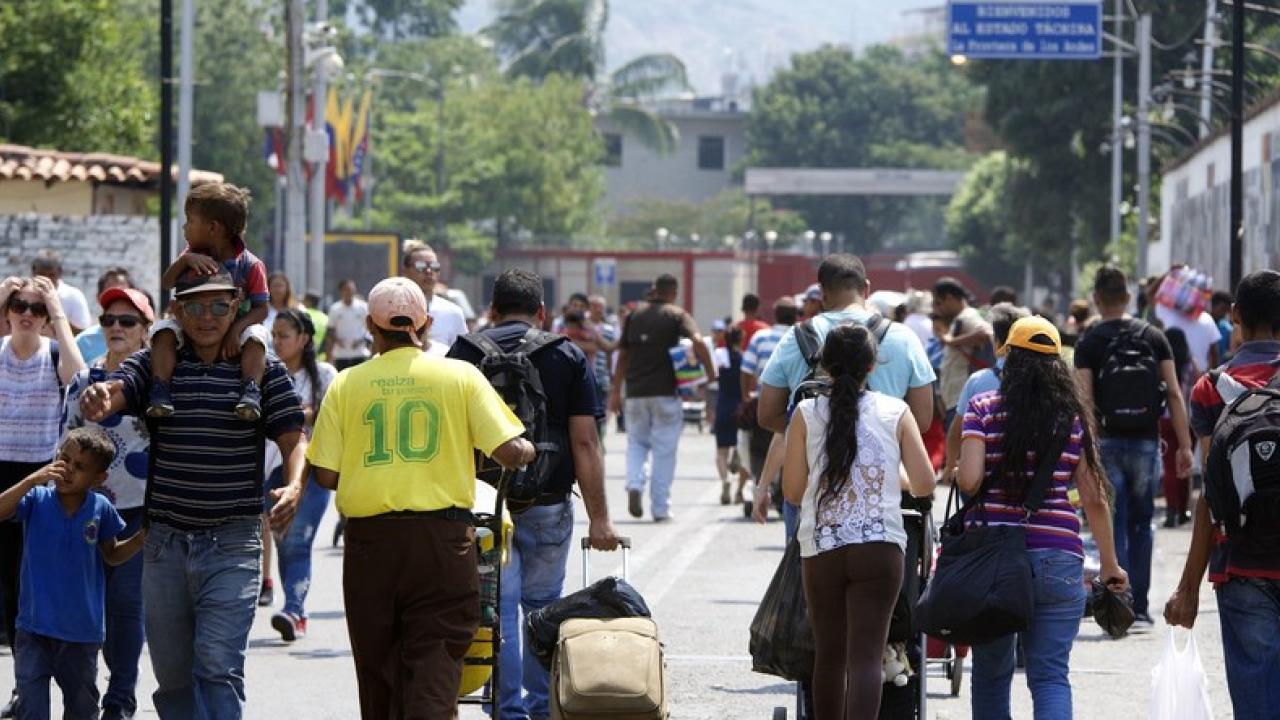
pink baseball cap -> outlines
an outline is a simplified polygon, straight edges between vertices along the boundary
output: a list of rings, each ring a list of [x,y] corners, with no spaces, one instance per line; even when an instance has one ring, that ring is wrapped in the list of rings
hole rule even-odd
[[[98,296],[98,304],[105,310],[112,303],[118,300],[123,300],[134,306],[148,322],[153,322],[155,318],[149,299],[144,293],[133,288],[119,287],[113,287],[105,290]]]
[[[421,289],[415,282],[403,277],[393,277],[382,280],[373,287],[368,296],[367,303],[370,317],[375,325],[385,330],[409,332],[417,344],[422,344],[415,333],[424,326],[428,318],[428,306],[427,301]]]

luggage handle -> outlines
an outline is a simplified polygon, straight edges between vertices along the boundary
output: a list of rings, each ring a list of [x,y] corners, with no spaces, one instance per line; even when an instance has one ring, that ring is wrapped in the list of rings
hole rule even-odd
[[[624,580],[628,579],[630,551],[632,546],[630,537],[621,536],[617,538],[622,551],[622,565],[621,578]],[[587,536],[581,539],[582,557],[583,587],[588,587],[590,575],[589,568],[589,559],[591,551],[590,540]]]

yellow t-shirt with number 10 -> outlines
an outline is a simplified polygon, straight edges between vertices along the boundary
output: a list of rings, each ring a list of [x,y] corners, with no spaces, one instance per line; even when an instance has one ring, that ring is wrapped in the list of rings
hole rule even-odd
[[[523,426],[475,366],[461,361],[432,357],[413,347],[393,350],[340,373],[330,386],[321,406],[307,454],[312,465],[340,473],[335,505],[347,517],[367,517],[395,511],[430,511],[452,507],[473,508],[475,497],[475,448],[489,455],[502,444],[522,434]]]

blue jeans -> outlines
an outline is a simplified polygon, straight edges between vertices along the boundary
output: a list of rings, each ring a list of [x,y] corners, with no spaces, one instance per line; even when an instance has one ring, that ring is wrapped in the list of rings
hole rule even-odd
[[[625,411],[628,443],[627,456],[627,490],[643,492],[646,484],[646,463],[651,470],[651,511],[654,518],[661,518],[670,516],[669,500],[672,482],[674,477],[678,446],[683,426],[683,412],[681,399],[673,397],[628,398],[625,402]]]
[[[1158,439],[1145,440],[1102,438],[1099,443],[1102,463],[1108,478],[1114,489],[1113,521],[1117,561],[1128,572],[1133,593],[1135,614],[1147,614],[1153,549],[1152,521],[1154,512],[1154,492],[1162,477],[1162,463]]]
[[[144,546],[145,561],[143,579],[146,630],[151,660],[158,686],[152,698],[161,720],[240,720],[245,700],[244,666],[248,637],[254,618],[261,577],[261,520],[256,518],[230,521],[212,530],[187,533],[159,523],[152,524]]]
[[[145,639],[143,605],[143,554],[139,553],[124,564],[106,567],[105,614],[106,633],[101,653],[108,669],[109,681],[103,701],[103,707],[113,707],[130,712],[136,712],[137,704],[135,694],[139,672],[139,663]],[[140,529],[145,512],[144,507],[119,510],[126,527],[119,536],[127,539]]]
[[[96,720],[98,716],[97,657],[100,646],[96,643],[75,643],[18,630],[14,646],[16,689],[20,698],[16,716],[21,720],[47,720],[51,717],[49,682],[51,678],[57,682],[63,694],[64,720]]]
[[[309,477],[295,515],[284,536],[278,539],[277,548],[280,572],[285,600],[283,611],[299,618],[306,618],[305,603],[311,581],[312,547],[316,531],[328,508],[331,491],[319,486],[313,473]],[[265,486],[268,491],[283,486],[282,468],[275,468]],[[268,511],[272,504],[268,498]]]
[[[1026,665],[1026,678],[1033,700],[1035,720],[1069,720],[1073,717],[1071,688],[1068,677],[1070,653],[1080,625],[1086,596],[1083,580],[1083,560],[1065,551],[1030,551],[1035,577],[1035,610],[1029,629],[1022,634]],[[1015,670],[1017,635],[1010,635],[993,642],[974,646],[971,694],[972,717],[987,720],[1009,720],[1011,684]]]
[[[549,717],[550,675],[538,662],[522,638],[522,609],[525,616],[559,599],[563,589],[574,519],[573,502],[567,501],[561,505],[535,506],[514,517],[515,531],[507,565],[503,568],[500,606],[503,640],[500,652],[499,701],[503,720],[545,719]]]
[[[1273,580],[1236,578],[1219,586],[1216,591],[1221,625],[1227,682],[1236,718],[1280,718],[1280,581]]]

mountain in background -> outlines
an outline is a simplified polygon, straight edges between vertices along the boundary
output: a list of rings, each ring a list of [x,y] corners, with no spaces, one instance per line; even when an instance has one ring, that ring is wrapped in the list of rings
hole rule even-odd
[[[856,49],[922,31],[922,20],[913,10],[942,6],[942,0],[612,0],[606,42],[610,69],[641,54],[655,52],[673,52],[687,64],[691,83],[698,94],[719,94],[724,73],[737,73],[740,88],[767,81],[774,70],[787,64],[792,53],[807,51],[828,43],[848,45]],[[467,0],[458,17],[463,30],[470,33],[485,26],[494,18],[494,0]]]

